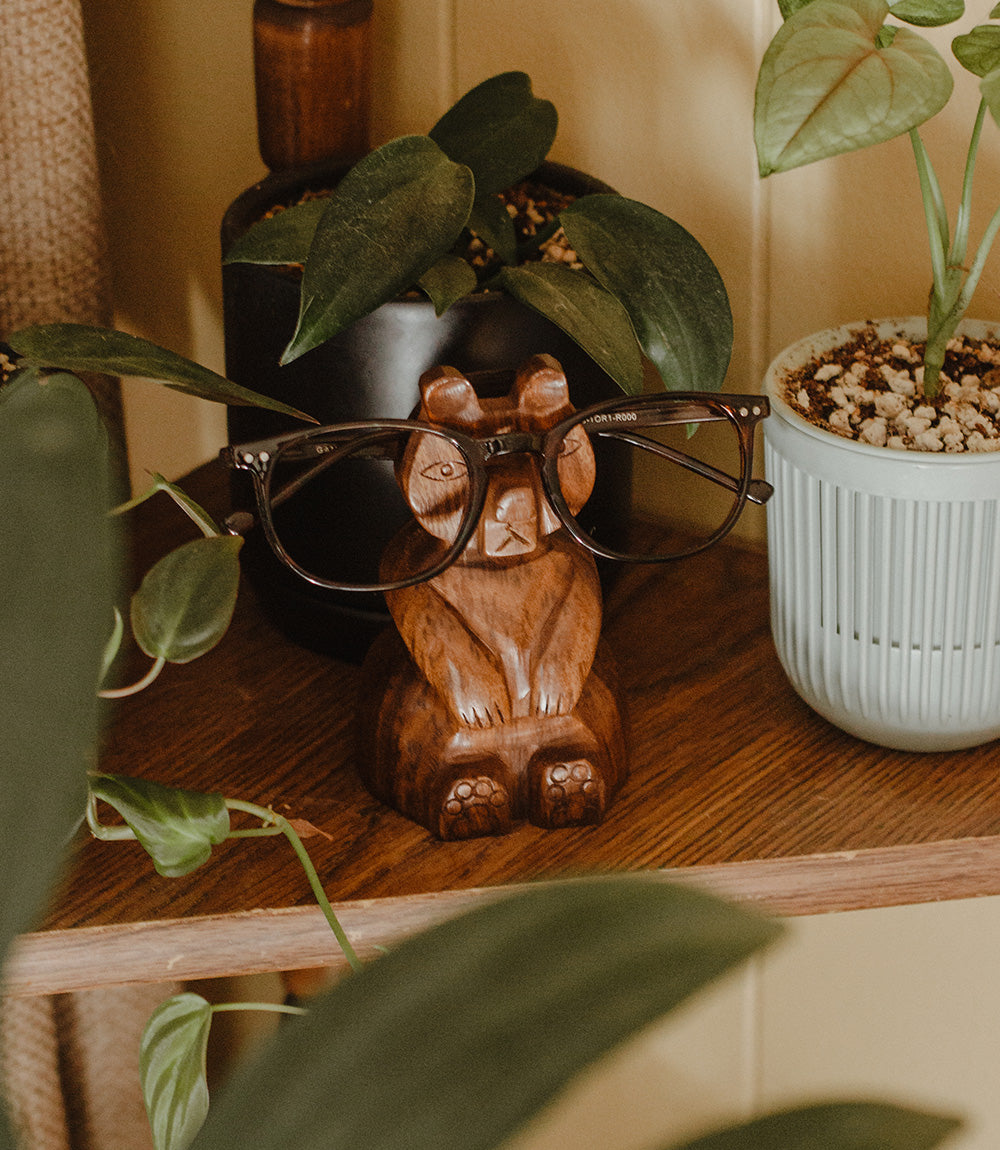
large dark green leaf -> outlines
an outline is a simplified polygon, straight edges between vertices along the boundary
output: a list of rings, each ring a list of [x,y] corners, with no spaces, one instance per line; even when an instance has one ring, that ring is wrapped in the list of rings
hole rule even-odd
[[[100,775],[91,779],[91,790],[95,796],[112,806],[123,818],[152,859],[157,872],[167,877],[175,877],[186,874],[203,864],[210,856],[212,846],[225,840],[230,830],[229,815],[222,796],[164,786],[149,780],[119,776]]]
[[[318,224],[303,273],[300,313],[296,331],[282,359],[287,364],[408,288],[452,247],[467,222],[474,198],[473,176],[467,167],[452,162],[427,136],[410,136],[391,141],[362,159],[338,184]]]
[[[698,1139],[676,1150],[826,1150],[930,1150],[961,1125],[957,1120],[884,1103],[866,1102],[836,1102],[798,1108],[766,1116]]]
[[[442,1150],[482,1150],[499,1145],[553,1097],[582,1068],[776,937],[778,926],[689,889],[680,889],[650,878],[625,877],[538,886],[491,903],[414,938],[312,1002],[308,1016],[286,1025],[262,1057],[229,1082],[194,1146],[204,1150],[250,1144],[257,1150]]]
[[[642,366],[635,334],[626,312],[618,301],[585,273],[553,264],[534,263],[502,269],[499,279],[505,290],[522,302],[538,311],[574,339],[601,368],[628,394],[639,394],[643,385]]]
[[[166,555],[149,570],[131,601],[131,622],[136,641],[147,655],[177,663],[185,663],[201,656],[219,642],[229,625],[237,598],[239,578],[239,553],[243,540],[233,536],[214,536],[190,541]]]
[[[499,192],[535,170],[545,158],[555,138],[558,118],[554,104],[533,96],[530,77],[523,72],[513,71],[492,77],[467,92],[432,128],[430,136],[452,160],[467,165],[475,175],[477,196]]]
[[[956,58],[964,68],[981,78],[1000,67],[1000,25],[979,25],[966,34],[955,37],[952,42],[952,49]]]
[[[732,318],[727,293],[719,272],[699,242],[678,223],[650,207],[621,196],[599,195],[580,198],[559,216],[568,238],[589,271],[625,306],[643,351],[656,367],[666,387],[672,390],[719,390],[725,377],[733,342]]]
[[[212,1012],[210,1004],[201,996],[190,991],[170,997],[155,1010],[146,1025],[140,1045],[139,1072],[155,1150],[185,1150],[204,1121],[209,1103],[206,1070],[206,1055]]]
[[[893,139],[930,118],[946,104],[954,85],[947,65],[930,43],[909,28],[897,27],[888,47],[875,46],[890,8],[884,0],[815,0],[792,15],[777,32],[761,63],[755,98],[755,137],[760,174],[764,176]]]
[[[8,344],[30,364],[74,372],[92,372],[149,378],[186,394],[229,405],[262,407],[312,422],[317,420],[289,406],[240,386],[196,363],[148,341],[117,330],[67,323],[32,325],[7,337]]]
[[[104,645],[113,625],[114,566],[108,516],[108,480],[104,429],[86,387],[77,378],[57,373],[42,380],[39,372],[27,369],[0,390],[0,791],[0,855],[3,877],[0,899],[0,958],[16,934],[33,925],[60,868],[69,833],[85,809],[86,771],[92,764],[97,732],[97,685]]]
[[[233,243],[223,262],[228,264],[243,263],[270,265],[305,264],[320,217],[328,204],[324,198],[309,200],[277,212],[272,216],[258,221]]]

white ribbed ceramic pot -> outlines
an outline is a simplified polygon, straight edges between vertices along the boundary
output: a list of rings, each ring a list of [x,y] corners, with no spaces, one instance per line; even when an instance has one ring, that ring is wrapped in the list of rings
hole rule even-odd
[[[903,451],[857,443],[813,427],[782,400],[782,374],[845,340],[862,323],[811,335],[788,348],[771,363],[764,381],[773,412],[764,425],[766,473],[776,491],[767,508],[772,633],[782,665],[797,693],[820,714],[849,733],[887,747],[923,751],[953,750],[978,745],[1000,736],[1000,453],[958,455]],[[922,317],[880,321],[880,334],[902,332],[920,340],[926,329]],[[965,320],[960,330],[978,340],[1000,334],[1000,325]]]

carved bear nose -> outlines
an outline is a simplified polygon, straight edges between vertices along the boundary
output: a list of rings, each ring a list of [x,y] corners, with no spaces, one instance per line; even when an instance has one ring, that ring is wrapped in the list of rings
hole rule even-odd
[[[495,516],[498,521],[510,524],[520,523],[535,518],[535,508],[533,492],[527,488],[520,487],[507,490],[495,504]]]

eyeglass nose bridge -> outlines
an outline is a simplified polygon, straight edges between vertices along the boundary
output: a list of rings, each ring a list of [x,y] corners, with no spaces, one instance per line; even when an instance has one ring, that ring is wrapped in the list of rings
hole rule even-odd
[[[517,430],[513,430],[475,440],[482,451],[484,464],[496,459],[513,454],[532,454],[541,455],[544,449],[545,437],[540,434]]]

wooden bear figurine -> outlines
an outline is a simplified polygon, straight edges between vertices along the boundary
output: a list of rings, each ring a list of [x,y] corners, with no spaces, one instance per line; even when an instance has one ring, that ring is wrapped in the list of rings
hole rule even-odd
[[[506,833],[519,818],[547,828],[598,822],[627,772],[623,720],[613,663],[600,641],[601,594],[593,556],[569,536],[545,498],[537,459],[526,452],[499,457],[490,466],[486,504],[474,535],[458,561],[432,580],[386,595],[396,628],[378,639],[366,659],[362,709],[361,774],[371,792],[444,840]],[[562,370],[552,357],[538,355],[521,367],[508,397],[480,400],[468,380],[451,367],[431,368],[421,379],[421,421],[481,437],[517,430],[542,432],[573,412]],[[441,495],[442,478],[463,482],[462,460],[443,458],[438,440],[414,435],[397,466],[397,478],[418,522],[395,538],[382,562],[384,581],[402,578],[420,566],[420,549],[456,538],[458,516]],[[586,502],[594,483],[594,457],[585,432],[576,429],[558,464],[562,491],[574,514]]]

